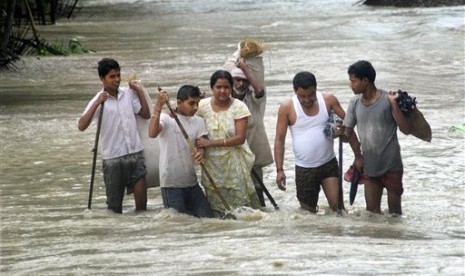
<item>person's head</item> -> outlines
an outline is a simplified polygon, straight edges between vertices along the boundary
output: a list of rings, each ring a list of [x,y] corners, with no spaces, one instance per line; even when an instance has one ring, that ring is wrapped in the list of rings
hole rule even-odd
[[[177,112],[185,116],[193,116],[197,112],[198,108],[198,104],[201,98],[201,94],[200,89],[196,86],[188,85],[184,85],[178,90],[177,97]]]
[[[219,101],[229,101],[229,99],[231,95],[233,84],[233,79],[231,75],[228,71],[223,70],[219,70],[214,73],[213,74],[210,79],[210,86],[212,90],[215,99]]]
[[[239,95],[244,95],[246,91],[246,89],[250,86],[250,82],[247,78],[243,71],[240,68],[236,67],[230,71],[233,78],[233,84],[234,92],[238,94]]]
[[[368,85],[374,85],[376,77],[376,72],[374,68],[370,62],[363,60],[361,60],[349,66],[348,71],[349,78],[350,82],[350,86],[355,94],[362,93],[366,89]]]
[[[108,90],[108,92],[117,91],[121,82],[120,67],[117,61],[113,59],[107,58],[102,58],[98,63],[98,73],[103,85],[105,90]]]
[[[316,99],[317,84],[315,76],[312,73],[305,71],[296,74],[293,80],[293,85],[295,93],[301,105],[305,107],[311,107],[315,103]]]

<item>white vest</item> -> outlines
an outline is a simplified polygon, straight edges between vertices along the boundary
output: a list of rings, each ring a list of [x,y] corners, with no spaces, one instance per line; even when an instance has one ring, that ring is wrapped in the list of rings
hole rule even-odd
[[[317,98],[319,109],[318,115],[313,116],[309,116],[305,114],[299,101],[295,94],[292,99],[296,116],[296,122],[289,128],[292,136],[293,151],[295,156],[295,164],[301,167],[308,168],[314,168],[323,165],[335,157],[334,150],[334,140],[330,136],[329,138],[323,133],[329,117],[322,93],[317,91]]]

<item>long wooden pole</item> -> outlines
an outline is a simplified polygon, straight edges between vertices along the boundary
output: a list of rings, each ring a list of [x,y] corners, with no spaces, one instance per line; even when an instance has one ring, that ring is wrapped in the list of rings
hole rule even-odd
[[[256,171],[252,168],[252,174],[258,182],[260,186],[264,192],[265,193],[272,204],[274,206],[275,210],[279,210],[279,207],[269,192],[261,179]]]
[[[100,134],[101,125],[103,114],[104,107],[104,103],[102,103],[100,109],[99,117],[97,127],[95,142],[94,147],[92,150],[94,154],[93,155],[93,163],[92,167],[90,185],[88,201],[88,207],[89,211],[91,209],[92,197],[93,192],[94,180],[96,165],[97,154],[99,138]]]
[[[167,100],[166,104],[176,122],[180,129],[189,146],[191,151],[195,154],[197,151],[195,147],[189,137],[187,133],[174,110],[172,108],[168,101]],[[204,165],[204,164],[200,163],[201,168],[209,180],[213,188],[213,190],[217,195],[220,199],[225,207],[228,211],[231,210],[230,206],[222,195],[210,174]],[[158,89],[160,91],[162,90],[159,86]]]
[[[338,213],[339,213],[343,210],[345,210],[343,199],[343,187],[342,183],[343,175],[343,144],[342,137],[339,137],[339,173],[338,184],[339,188],[338,199]]]

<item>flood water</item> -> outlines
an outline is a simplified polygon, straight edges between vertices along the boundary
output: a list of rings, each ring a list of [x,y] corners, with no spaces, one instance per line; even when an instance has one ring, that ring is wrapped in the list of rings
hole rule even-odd
[[[0,271],[2,275],[348,275],[464,275],[465,228],[464,221],[465,193],[465,139],[463,135],[449,133],[448,127],[464,123],[465,7],[414,8],[408,9],[366,7],[347,0],[241,1],[225,0],[119,1],[90,1],[76,18],[42,29],[40,34],[50,40],[65,41],[77,36],[94,54],[63,57],[26,57],[19,65],[21,71],[0,71],[1,118],[1,244]],[[405,170],[404,178],[403,217],[395,218],[385,215],[371,215],[366,213],[362,186],[352,207],[348,203],[349,184],[344,183],[344,193],[348,215],[341,217],[327,211],[327,200],[320,194],[320,211],[315,216],[299,209],[295,193],[292,150],[289,133],[287,138],[285,168],[288,179],[288,189],[285,193],[276,188],[274,165],[265,168],[265,183],[281,210],[274,211],[270,202],[265,210],[238,214],[238,220],[198,219],[163,209],[159,188],[149,188],[148,212],[135,214],[133,198],[125,197],[123,216],[107,213],[99,160],[91,212],[87,207],[95,125],[84,132],[77,131],[77,120],[88,102],[100,87],[95,64],[103,57],[113,57],[121,63],[123,77],[135,71],[153,99],[157,84],[174,93],[182,84],[196,84],[209,94],[209,76],[220,67],[241,39],[249,37],[264,40],[266,47],[264,58],[268,99],[266,122],[270,144],[274,144],[276,113],[280,103],[293,95],[292,78],[298,71],[307,70],[316,74],[319,90],[335,93],[345,109],[352,95],[348,85],[347,66],[360,59],[370,60],[378,72],[376,86],[388,90],[402,89],[417,98],[418,106],[431,125],[433,136],[431,144],[399,133]],[[344,170],[354,157],[348,145],[344,145]],[[383,195],[382,210],[388,209]]]

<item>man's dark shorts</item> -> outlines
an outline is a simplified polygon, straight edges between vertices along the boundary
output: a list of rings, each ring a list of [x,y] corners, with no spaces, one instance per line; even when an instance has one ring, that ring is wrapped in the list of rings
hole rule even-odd
[[[388,192],[393,193],[400,197],[403,193],[404,189],[402,180],[403,176],[403,171],[390,171],[392,172],[388,172],[383,175],[376,177],[367,177],[367,183],[365,183],[365,185],[369,185],[373,183],[374,183],[383,187],[387,189]]]
[[[111,159],[103,160],[103,167],[104,181],[106,188],[106,192],[108,209],[110,209],[118,213],[122,213],[122,204],[125,190],[126,188],[128,194],[132,193],[133,188],[135,184],[140,178],[145,177],[147,173],[145,165],[145,159],[142,151]]]
[[[323,180],[330,177],[339,177],[339,169],[337,160],[338,159],[334,158],[326,163],[318,167],[314,168],[306,168],[300,167],[296,165],[295,167],[296,175],[295,173],[296,183],[297,197],[300,202],[305,204],[311,207],[315,207],[317,206],[320,189]]]

